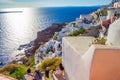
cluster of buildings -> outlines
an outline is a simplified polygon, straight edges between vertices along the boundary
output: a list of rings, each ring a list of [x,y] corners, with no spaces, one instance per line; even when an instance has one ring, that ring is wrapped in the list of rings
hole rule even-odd
[[[72,21],[74,22],[66,23],[67,25],[63,27],[61,31],[57,32],[55,32],[54,36],[52,37],[54,38],[52,38],[47,42],[45,44],[41,44],[41,45],[38,49],[35,54],[35,64],[39,64],[42,60],[49,58],[58,57],[62,57],[62,38],[68,36],[68,35],[73,33],[73,31],[78,30],[82,27],[80,26],[82,25],[76,24],[76,21]],[[87,24],[86,24],[87,26],[89,25]],[[83,24],[85,24],[84,22]]]
[[[120,63],[119,65],[120,59],[120,1],[118,0],[113,0],[112,3],[113,5],[106,8],[102,8],[97,11],[87,15],[82,15],[74,21],[67,24],[60,32],[56,32],[51,40],[50,40],[44,44],[41,45],[35,55],[35,63],[37,64],[41,62],[43,60],[47,58],[60,57],[62,57],[62,62],[64,66],[65,70],[65,75],[67,80],[119,80],[120,78]],[[87,35],[75,37],[65,37],[70,34],[74,31],[77,30],[82,27],[89,30],[93,28],[89,28],[93,26],[94,26],[94,28],[98,26],[98,25],[102,28],[98,29],[99,33],[99,37],[105,38],[107,41],[106,40],[106,45],[94,44],[93,43],[93,42],[95,39],[96,38],[91,35]],[[94,30],[93,33],[95,32]]]
[[[93,42],[95,39],[94,37],[90,36],[85,36],[71,37],[67,37],[63,38],[62,51],[63,52],[62,59],[65,70],[66,79],[69,80],[119,80],[120,78],[120,63],[119,65],[120,59],[120,1],[118,0],[113,0],[114,4],[112,7],[108,7],[107,9],[99,9],[96,13],[95,11],[94,15],[97,16],[95,23],[91,25],[97,25],[98,22],[101,26],[101,29],[99,30],[100,36],[98,37],[102,37],[106,39],[107,40],[105,45],[97,44],[93,44]],[[107,15],[97,15],[99,11],[107,11]],[[84,21],[83,19],[85,18],[81,17],[80,17],[79,21]],[[90,18],[88,15],[86,17]],[[91,26],[90,24],[89,26]]]

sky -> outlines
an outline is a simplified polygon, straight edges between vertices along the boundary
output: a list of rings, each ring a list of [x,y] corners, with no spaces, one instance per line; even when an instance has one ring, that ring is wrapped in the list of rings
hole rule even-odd
[[[10,8],[8,7],[48,7],[51,6],[49,7],[60,6],[90,6],[103,5],[108,4],[112,1],[110,0],[0,0],[0,8],[6,7]]]

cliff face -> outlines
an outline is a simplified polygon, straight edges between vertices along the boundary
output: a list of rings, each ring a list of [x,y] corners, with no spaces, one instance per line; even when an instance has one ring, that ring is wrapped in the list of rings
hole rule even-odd
[[[44,43],[50,40],[53,36],[55,32],[61,31],[61,30],[65,24],[64,23],[62,24],[52,24],[52,26],[44,30],[37,33],[37,37],[34,41],[34,46],[33,44],[34,48],[33,46],[32,48],[25,51],[27,55],[27,53],[31,53],[34,54],[37,48],[38,49],[40,45],[40,44]]]

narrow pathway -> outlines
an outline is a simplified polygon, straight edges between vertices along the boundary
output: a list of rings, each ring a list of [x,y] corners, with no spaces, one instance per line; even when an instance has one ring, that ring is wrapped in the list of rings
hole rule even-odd
[[[0,80],[18,80],[13,78],[12,78],[8,76],[1,74],[0,75]]]

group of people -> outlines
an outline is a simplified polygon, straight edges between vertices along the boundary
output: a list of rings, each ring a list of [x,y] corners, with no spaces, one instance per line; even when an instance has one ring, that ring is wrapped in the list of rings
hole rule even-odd
[[[23,80],[42,80],[42,75],[38,68],[35,69],[35,73],[33,73],[35,74],[31,73],[31,69],[29,68],[28,67],[27,72],[24,76]]]
[[[45,80],[66,80],[65,77],[65,73],[64,68],[61,63],[55,70],[50,70],[50,68],[48,67],[46,68],[45,73]]]
[[[64,72],[65,74],[64,69],[64,68],[61,63],[55,70],[51,70],[50,67],[46,67],[45,72],[44,74],[41,73],[38,68],[35,69],[35,73],[33,73],[35,74],[31,73],[31,69],[29,68],[28,67],[27,72],[24,76],[23,80],[65,80]]]
[[[53,73],[53,77],[58,79],[59,80],[66,80],[65,77],[65,73],[64,68],[62,64],[60,64]]]

